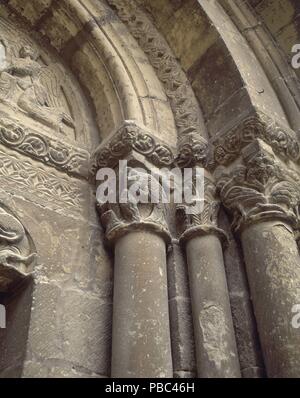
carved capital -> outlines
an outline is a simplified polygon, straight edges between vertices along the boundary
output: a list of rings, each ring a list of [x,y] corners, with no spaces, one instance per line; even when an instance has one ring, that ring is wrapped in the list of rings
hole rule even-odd
[[[36,255],[32,240],[22,224],[16,216],[0,201],[0,292],[7,292],[24,279],[29,277],[33,271],[33,266]]]
[[[218,165],[228,165],[240,156],[242,149],[257,139],[260,139],[270,145],[274,152],[284,159],[299,162],[300,156],[300,147],[298,139],[295,132],[287,127],[283,127],[266,115],[260,112],[247,117],[237,125],[231,129],[220,133],[217,137],[213,139],[214,151],[214,162]]]
[[[159,189],[161,188],[158,181],[153,182],[154,176],[150,174],[148,170],[140,168],[138,169],[131,169],[129,166],[127,177],[127,188],[121,192],[117,192],[117,203],[110,203],[108,202],[102,203],[97,196],[97,206],[100,216],[101,222],[105,230],[105,235],[109,244],[114,244],[117,239],[126,234],[132,231],[137,231],[144,230],[151,231],[159,235],[168,243],[170,243],[170,236],[166,219],[166,207],[160,199]],[[158,189],[156,199],[153,204],[153,188],[155,185]],[[133,192],[137,192],[144,198],[139,201]],[[132,192],[133,185],[135,188]]]
[[[178,144],[178,154],[176,160],[177,165],[182,168],[187,167],[192,167],[196,165],[203,166],[207,165],[209,149],[209,145],[206,139],[197,134],[192,133],[179,137]]]
[[[204,181],[204,195],[202,211],[198,214],[191,214],[187,211],[187,207],[185,204],[177,206],[177,221],[179,226],[180,238],[180,243],[185,243],[189,240],[197,236],[203,236],[213,234],[219,237],[223,244],[227,244],[227,237],[224,231],[218,228],[218,214],[220,205],[220,201],[217,197],[216,192],[216,186],[210,175],[206,175]]]
[[[271,147],[259,139],[246,147],[242,152],[243,163],[235,167],[229,172],[223,169],[217,170],[218,188],[222,201],[226,207],[233,215],[233,225],[236,231],[252,223],[267,220],[272,220],[281,219],[293,225],[296,224],[300,194],[300,179],[298,175],[282,163],[277,160]]]
[[[106,167],[115,167],[119,160],[124,159],[130,155],[130,153],[135,152],[144,156],[153,164],[159,167],[166,167],[171,166],[174,160],[172,150],[166,145],[156,139],[147,131],[140,127],[133,121],[126,121],[118,130],[97,148],[92,157],[90,171],[93,176],[99,168]]]

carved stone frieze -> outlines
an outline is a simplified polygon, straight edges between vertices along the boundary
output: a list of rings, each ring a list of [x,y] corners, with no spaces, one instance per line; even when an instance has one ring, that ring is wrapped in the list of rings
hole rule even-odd
[[[72,146],[41,134],[38,132],[18,124],[14,121],[6,117],[1,117],[0,113],[0,143],[19,152],[60,170],[76,176],[87,178],[88,176],[89,155],[87,151]]]
[[[30,276],[33,270],[33,265],[36,255],[31,238],[18,218],[0,201],[0,292],[4,292],[10,289],[15,284],[26,277]]]
[[[166,167],[171,166],[174,160],[172,150],[166,145],[158,141],[146,131],[139,127],[132,121],[126,121],[124,125],[111,137],[97,148],[92,157],[90,170],[92,174],[95,174],[98,169],[104,167],[114,167],[118,162],[118,160],[124,159],[133,151],[134,151],[145,156],[150,162],[159,167]]]
[[[41,167],[37,167],[30,161],[18,158],[12,153],[5,153],[0,150],[0,176],[3,189],[13,194],[18,194],[22,193],[23,196],[52,210],[65,214],[77,216],[82,206],[84,200],[82,196],[82,189],[81,182],[76,179],[74,181],[52,173]]]
[[[237,165],[231,171],[221,170],[217,170],[218,188],[223,204],[233,213],[233,225],[236,231],[250,223],[258,222],[262,220],[272,220],[281,219],[295,225],[298,215],[298,207],[300,199],[300,178],[296,173],[285,167],[277,161],[273,151],[270,146],[259,139],[250,144],[242,151],[243,159],[243,164]]]
[[[212,140],[214,147],[214,160],[217,165],[228,165],[240,155],[242,148],[246,146],[257,138],[261,139],[271,146],[275,153],[287,159],[298,162],[300,157],[300,146],[295,132],[290,129],[281,126],[266,115],[260,112],[245,119],[239,124],[232,129]]]

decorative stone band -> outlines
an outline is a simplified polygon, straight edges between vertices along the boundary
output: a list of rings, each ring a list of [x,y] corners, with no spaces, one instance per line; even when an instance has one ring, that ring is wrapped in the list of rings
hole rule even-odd
[[[117,240],[128,233],[136,231],[145,231],[152,232],[162,237],[169,246],[171,241],[171,237],[169,231],[161,225],[157,223],[148,221],[139,221],[141,222],[125,223],[121,223],[117,226],[111,229],[106,231],[106,238],[110,245],[114,245]]]
[[[228,243],[228,238],[225,232],[221,229],[215,226],[209,224],[205,225],[204,224],[202,225],[194,226],[187,229],[180,237],[180,241],[179,239],[180,244],[184,246],[186,242],[194,238],[195,237],[200,236],[215,235],[219,238],[222,243],[222,244],[225,249]]]
[[[285,166],[285,164],[277,159],[271,147],[258,138],[252,143],[242,150],[243,162],[228,172],[222,167],[216,170],[217,185],[222,202],[233,213],[233,226],[236,230],[240,230],[250,224],[266,220],[282,220],[294,226],[297,222],[298,208],[300,200],[300,178],[298,174]]]
[[[179,205],[177,208],[177,219],[180,226],[180,243],[184,245],[189,240],[197,236],[214,235],[218,236],[224,246],[226,247],[228,240],[226,233],[218,227],[218,216],[220,201],[217,197],[216,192],[216,187],[210,176],[205,178],[204,183],[204,204],[202,212],[198,214],[187,214],[185,205]]]
[[[46,164],[59,170],[78,177],[88,178],[89,153],[82,149],[76,148],[68,144],[46,136],[41,134],[26,127],[21,126],[8,118],[0,117],[0,143],[23,154]]]
[[[128,0],[108,0],[109,5],[116,10],[117,15],[126,25],[130,32],[138,42],[140,46],[147,56],[165,90],[166,94],[169,98],[179,136],[191,133],[198,135],[207,134],[198,103],[192,88],[188,79],[170,48],[167,42],[155,27],[144,11],[134,1]]]
[[[98,147],[92,156],[90,170],[91,174],[95,175],[98,169],[105,167],[115,167],[119,160],[125,159],[129,154],[135,151],[143,155],[157,167],[168,167],[173,164],[174,158],[172,150],[166,145],[160,142],[148,131],[140,127],[133,121],[125,121],[125,123],[113,134]]]
[[[214,152],[213,161],[218,165],[228,165],[241,155],[241,149],[258,138],[264,141],[271,146],[274,152],[284,158],[295,162],[299,162],[300,154],[300,148],[298,139],[295,132],[287,127],[283,127],[266,115],[260,112],[246,118],[236,126],[228,131],[222,133],[211,141],[214,147]]]

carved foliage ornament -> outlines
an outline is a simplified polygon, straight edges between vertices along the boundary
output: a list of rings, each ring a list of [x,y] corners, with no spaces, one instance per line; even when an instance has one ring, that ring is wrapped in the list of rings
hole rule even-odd
[[[0,120],[0,143],[16,150],[21,153],[25,154],[51,166],[77,176],[88,177],[89,154],[84,150],[78,149],[64,143],[60,143],[55,140],[41,135],[21,126],[7,118],[2,117]]]
[[[217,164],[227,165],[237,158],[240,155],[242,148],[249,144],[257,138],[261,139],[267,143],[273,148],[274,152],[286,158],[294,161],[298,161],[300,157],[300,147],[295,133],[291,130],[281,127],[265,115],[260,113],[256,116],[251,116],[247,118],[240,124],[230,131],[216,139],[213,143],[215,148],[214,151],[214,159]]]
[[[163,84],[167,95],[170,101],[179,135],[191,133],[199,135],[203,133],[204,124],[200,123],[200,111],[199,106],[189,82],[164,38],[159,33],[144,13],[138,7],[133,1],[123,0],[108,0],[108,3],[115,8],[119,17],[127,26],[131,33],[138,42],[140,46],[147,55],[150,62],[155,69],[158,77]]]
[[[291,223],[295,224],[298,217],[298,207],[300,199],[300,179],[298,175],[290,170],[283,168],[276,160],[273,152],[269,146],[260,140],[258,140],[244,149],[243,153],[244,163],[236,167],[230,172],[220,170],[216,173],[218,178],[218,187],[222,201],[227,208],[233,213],[233,225],[236,231],[250,223],[270,219],[281,219]]]
[[[32,241],[21,222],[18,219],[1,201],[0,203],[0,292],[4,292],[12,288],[12,286],[21,280],[31,275],[33,268],[33,263],[36,256]]]
[[[114,167],[119,159],[124,159],[131,151],[135,151],[147,157],[151,162],[159,167],[164,167],[171,166],[174,160],[172,151],[166,145],[159,143],[150,135],[132,122],[129,121],[122,126],[107,144],[101,144],[92,156],[91,169],[91,173],[95,174],[99,168],[106,167]]]
[[[15,155],[11,155],[0,151],[0,173],[1,181],[6,190],[14,194],[21,193],[32,201],[36,200],[45,207],[60,213],[67,213],[70,217],[73,213],[78,217],[83,201],[82,188],[78,180],[71,180],[68,178],[60,177],[40,167],[34,167],[31,161],[26,161],[18,159]]]
[[[218,216],[220,205],[220,201],[217,196],[216,185],[210,178],[205,177],[204,182],[204,197],[203,210],[198,214],[188,214],[186,211],[186,207],[184,204],[178,205],[176,210],[177,216],[178,229],[181,235],[180,239],[181,243],[185,243],[188,240],[196,236],[211,234],[217,235],[225,245],[227,242],[227,237],[224,231],[218,228]]]

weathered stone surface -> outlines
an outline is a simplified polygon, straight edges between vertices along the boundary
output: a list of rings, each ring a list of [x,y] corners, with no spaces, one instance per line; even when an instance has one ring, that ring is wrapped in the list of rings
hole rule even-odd
[[[194,333],[196,341],[197,363],[198,377],[240,377],[240,368],[233,329],[225,272],[223,268],[223,261],[221,245],[218,237],[209,234],[206,236],[195,237],[187,242],[186,248],[189,267],[189,277],[191,286],[192,304],[194,324]],[[205,254],[201,259],[201,253]]]
[[[260,345],[249,290],[243,257],[239,243],[235,238],[231,231],[227,215],[222,211],[219,218],[220,225],[226,232],[229,239],[228,244],[224,252],[224,262],[228,286],[231,307],[239,357],[241,367],[242,377],[264,377],[264,367],[260,349]]]
[[[267,371],[269,377],[298,377],[300,364],[298,352],[300,333],[292,324],[292,308],[300,299],[299,282],[300,278],[299,263],[299,252],[291,228],[283,222],[267,221],[260,224],[254,225],[245,230],[242,235],[243,248],[246,262],[249,281],[255,314],[257,321],[259,334],[263,350]]]
[[[196,364],[195,363],[195,354],[193,330],[190,296],[188,282],[187,265],[182,251],[177,240],[173,240],[172,247],[168,256],[167,266],[168,286],[169,309],[172,351],[173,366],[173,370],[174,377],[190,377],[185,374],[195,375]]]
[[[299,255],[295,240],[299,235],[299,145],[300,107],[299,70],[291,70],[291,47],[299,41],[299,2],[295,0],[212,1],[208,0],[88,0],[84,1],[6,0],[0,6],[0,300],[7,308],[7,329],[0,329],[0,377],[72,378],[122,376],[140,377],[144,376],[185,378],[195,376],[195,355],[197,360],[198,377],[240,377],[264,377],[261,348],[269,377],[300,376],[298,332],[291,327],[292,305],[299,304]],[[87,171],[114,165],[125,158],[148,170],[154,167],[187,167],[204,166],[211,184],[205,185],[205,204],[203,213],[176,218],[175,203],[164,206],[100,205],[100,221],[95,204],[95,183]],[[223,217],[219,225],[217,218],[219,199],[233,216],[233,226]],[[221,164],[223,168],[216,192],[211,174]],[[240,234],[242,245],[235,239],[233,231]],[[220,226],[230,237],[225,248],[225,235]],[[90,164],[92,154],[96,154],[96,163]]]
[[[115,248],[113,326],[112,347],[112,377],[172,377],[173,373],[172,363],[168,304],[167,287],[166,253],[165,244],[162,238],[151,232],[143,231],[139,232],[130,232],[117,240]]]

